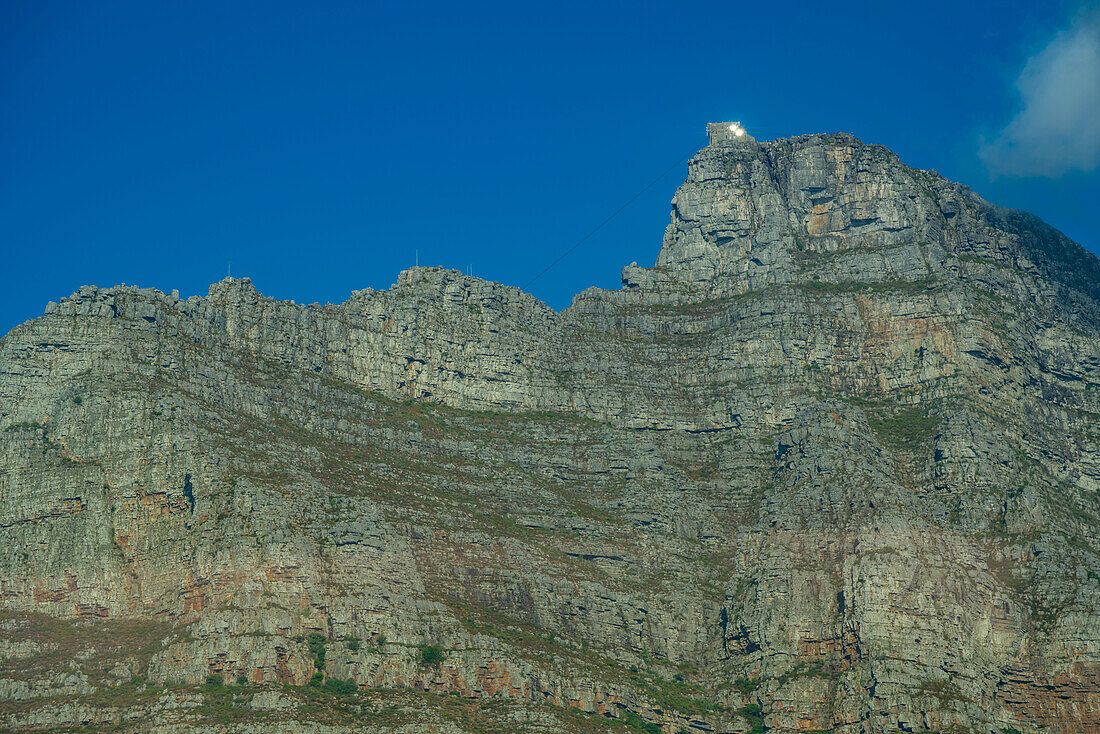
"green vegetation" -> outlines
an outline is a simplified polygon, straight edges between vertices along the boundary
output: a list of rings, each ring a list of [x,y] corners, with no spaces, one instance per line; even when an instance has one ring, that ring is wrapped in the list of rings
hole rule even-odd
[[[962,262],[987,265],[998,265],[997,262],[988,258],[966,253],[959,253],[952,253],[955,258]]]
[[[323,683],[320,687],[322,691],[335,695],[344,696],[356,693],[360,689],[353,679],[343,680],[335,678],[330,678]]]
[[[390,731],[402,727],[415,728],[427,711],[461,725],[464,730],[472,732],[493,732],[516,731],[517,713],[529,713],[531,704],[523,701],[492,699],[469,699],[453,691],[446,694],[432,693],[411,688],[393,689],[358,688],[350,681],[330,680],[317,687],[298,687],[287,685],[259,684],[256,690],[278,691],[293,708],[279,713],[249,708],[248,703],[252,690],[237,685],[201,686],[153,683],[137,677],[133,681],[117,686],[110,686],[90,696],[73,696],[73,702],[107,710],[114,709],[121,718],[120,724],[91,724],[73,730],[118,731],[147,728],[141,724],[149,721],[148,712],[166,692],[201,694],[202,704],[191,711],[196,715],[192,729],[216,724],[219,731],[234,729],[232,725],[249,724],[256,730],[274,730],[287,714],[295,720],[336,727]],[[619,718],[569,707],[537,704],[542,715],[565,726],[559,726],[577,734],[653,734],[661,729],[637,715],[619,714]],[[48,702],[26,704],[8,702],[2,713],[21,712]]]
[[[211,674],[206,677],[206,685],[214,687],[220,687],[224,685],[224,680],[222,675],[218,674]]]
[[[622,313],[629,315],[635,313],[702,316],[712,315],[721,312],[733,303],[734,299],[730,297],[707,299],[674,304],[648,304],[644,306],[635,306],[623,308]]]
[[[825,661],[820,659],[816,659],[811,661],[798,663],[789,670],[776,678],[777,684],[781,686],[792,680],[805,677],[815,677],[831,679],[835,679],[839,677],[839,673],[833,670],[827,670],[825,666]]]
[[[860,292],[871,293],[899,293],[907,295],[913,295],[924,291],[935,284],[934,279],[921,279],[912,281],[900,280],[874,281],[854,281],[828,282],[813,280],[799,283],[795,286],[810,293],[831,294]]]
[[[760,685],[759,681],[749,679],[742,677],[738,677],[734,682],[734,687],[744,695],[748,695],[757,689]]]
[[[909,451],[917,451],[933,438],[940,423],[940,416],[933,415],[926,406],[915,406],[911,407],[888,408],[877,414],[868,414],[868,423],[881,442],[890,448]]]
[[[440,601],[446,604],[470,631],[494,637],[533,653],[546,653],[552,651],[558,654],[565,654],[566,650],[550,640],[545,630],[527,622],[491,608],[481,607],[453,597],[440,597]]]
[[[244,705],[245,699],[239,696],[242,692],[240,686],[224,685],[220,682],[216,685],[208,682],[203,691],[203,703],[199,711],[207,718],[223,723],[227,723],[249,718],[253,715],[250,710]],[[220,676],[210,676],[207,678],[216,677],[221,680]]]
[[[748,721],[750,728],[747,734],[762,734],[768,730],[762,715],[762,710],[759,704],[747,704],[738,712]]]
[[[971,699],[963,695],[955,684],[949,680],[935,680],[929,679],[921,682],[919,686],[920,690],[925,693],[933,696],[943,701],[954,701],[969,702]]]
[[[315,666],[318,670],[323,670],[326,654],[326,639],[324,635],[315,632],[310,634],[306,639],[310,652],[314,656]]]
[[[315,671],[307,685],[314,688],[321,688],[325,681],[324,666],[326,655],[326,638],[323,634],[314,632],[310,634],[305,640],[314,659]]]
[[[424,645],[419,648],[420,658],[420,662],[425,665],[437,667],[445,660],[445,654],[440,646],[432,645]]]
[[[635,712],[631,711],[627,711],[623,717],[623,721],[631,728],[647,734],[660,734],[662,728],[657,724],[648,722]]]
[[[10,425],[5,428],[5,432],[24,431],[42,429],[44,429],[44,425],[32,422],[21,422]]]
[[[636,684],[653,698],[662,709],[679,711],[683,713],[699,715],[718,711],[721,707],[709,700],[699,697],[705,694],[703,690],[696,685],[685,682],[680,675],[680,680],[667,680],[655,675],[649,680],[635,680]]]

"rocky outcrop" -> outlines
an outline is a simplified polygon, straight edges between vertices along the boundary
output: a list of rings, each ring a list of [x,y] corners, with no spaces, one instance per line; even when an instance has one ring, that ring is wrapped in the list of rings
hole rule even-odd
[[[621,291],[585,290],[560,314],[520,290],[438,268],[411,268],[388,291],[357,291],[345,304],[303,306],[263,297],[247,279],[226,279],[190,300],[148,289],[84,287],[0,340],[0,533],[12,553],[0,555],[0,695],[7,728],[119,724],[137,731],[197,730],[231,720],[239,731],[261,731],[271,716],[301,728],[433,731],[761,731],[1100,731],[1100,334],[1099,261],[1032,217],[995,208],[962,187],[846,135],[816,135],[764,143],[719,140],[692,159],[655,268],[625,267]]]

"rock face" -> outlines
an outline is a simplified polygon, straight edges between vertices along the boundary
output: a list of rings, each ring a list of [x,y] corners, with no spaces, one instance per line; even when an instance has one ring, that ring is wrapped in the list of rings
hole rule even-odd
[[[277,721],[285,731],[836,731],[1100,732],[1100,261],[1032,216],[991,206],[962,186],[904,165],[889,150],[837,134],[768,141],[717,140],[692,159],[654,268],[625,267],[622,291],[585,290],[560,314],[520,290],[434,267],[405,270],[390,291],[357,291],[345,304],[307,307],[262,297],[247,279],[226,279],[187,301],[149,289],[84,287],[0,340],[0,632],[0,729],[120,725],[130,731],[266,731]]]

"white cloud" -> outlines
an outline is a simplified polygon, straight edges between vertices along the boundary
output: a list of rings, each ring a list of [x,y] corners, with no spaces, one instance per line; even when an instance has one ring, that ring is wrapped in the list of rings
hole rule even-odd
[[[1100,167],[1100,6],[1081,14],[1070,28],[1057,35],[1044,49],[1029,59],[1016,81],[1023,103],[1023,109],[992,140],[982,144],[979,156],[994,175],[1055,177],[1074,170],[1088,171]]]

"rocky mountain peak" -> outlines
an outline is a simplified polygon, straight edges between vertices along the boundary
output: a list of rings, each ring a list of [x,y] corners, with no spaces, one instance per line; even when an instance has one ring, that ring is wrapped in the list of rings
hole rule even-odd
[[[287,732],[600,732],[887,731],[1071,732],[1100,731],[1100,261],[1031,215],[993,207],[962,186],[905,165],[889,150],[838,133],[756,142],[726,127],[689,163],[655,267],[626,266],[621,290],[586,289],[560,314],[521,290],[435,266],[406,269],[389,290],[357,290],[344,304],[303,305],[262,296],[248,278],[228,278],[187,300],[149,288],[85,286],[0,339],[0,542],[13,552],[0,554],[0,730],[124,727],[129,731],[268,731],[274,719]]]
[[[809,279],[837,282],[930,279],[955,276],[957,259],[990,261],[1054,281],[1073,306],[1070,310],[1096,324],[1100,297],[1100,262],[1052,228],[1026,213],[994,207],[965,186],[946,180],[937,173],[908,167],[886,147],[866,144],[850,134],[807,135],[764,142],[727,137],[715,139],[690,161],[687,179],[673,197],[671,217],[657,261],[658,276],[625,271],[624,284],[675,280],[696,285],[709,296],[736,294]]]
[[[230,294],[256,294],[258,291],[249,277],[228,277],[210,285],[208,291],[208,296],[213,297],[220,296],[224,297]]]
[[[952,225],[964,207],[962,189],[952,189],[936,174],[906,167],[893,153],[881,146],[867,145],[849,134],[803,136],[766,142],[721,141],[707,146],[690,162],[687,181],[675,193],[671,218],[657,263],[686,281],[708,283],[716,290],[743,291],[789,279],[799,253],[831,253],[861,249],[874,250],[918,243],[950,250],[956,243]]]

